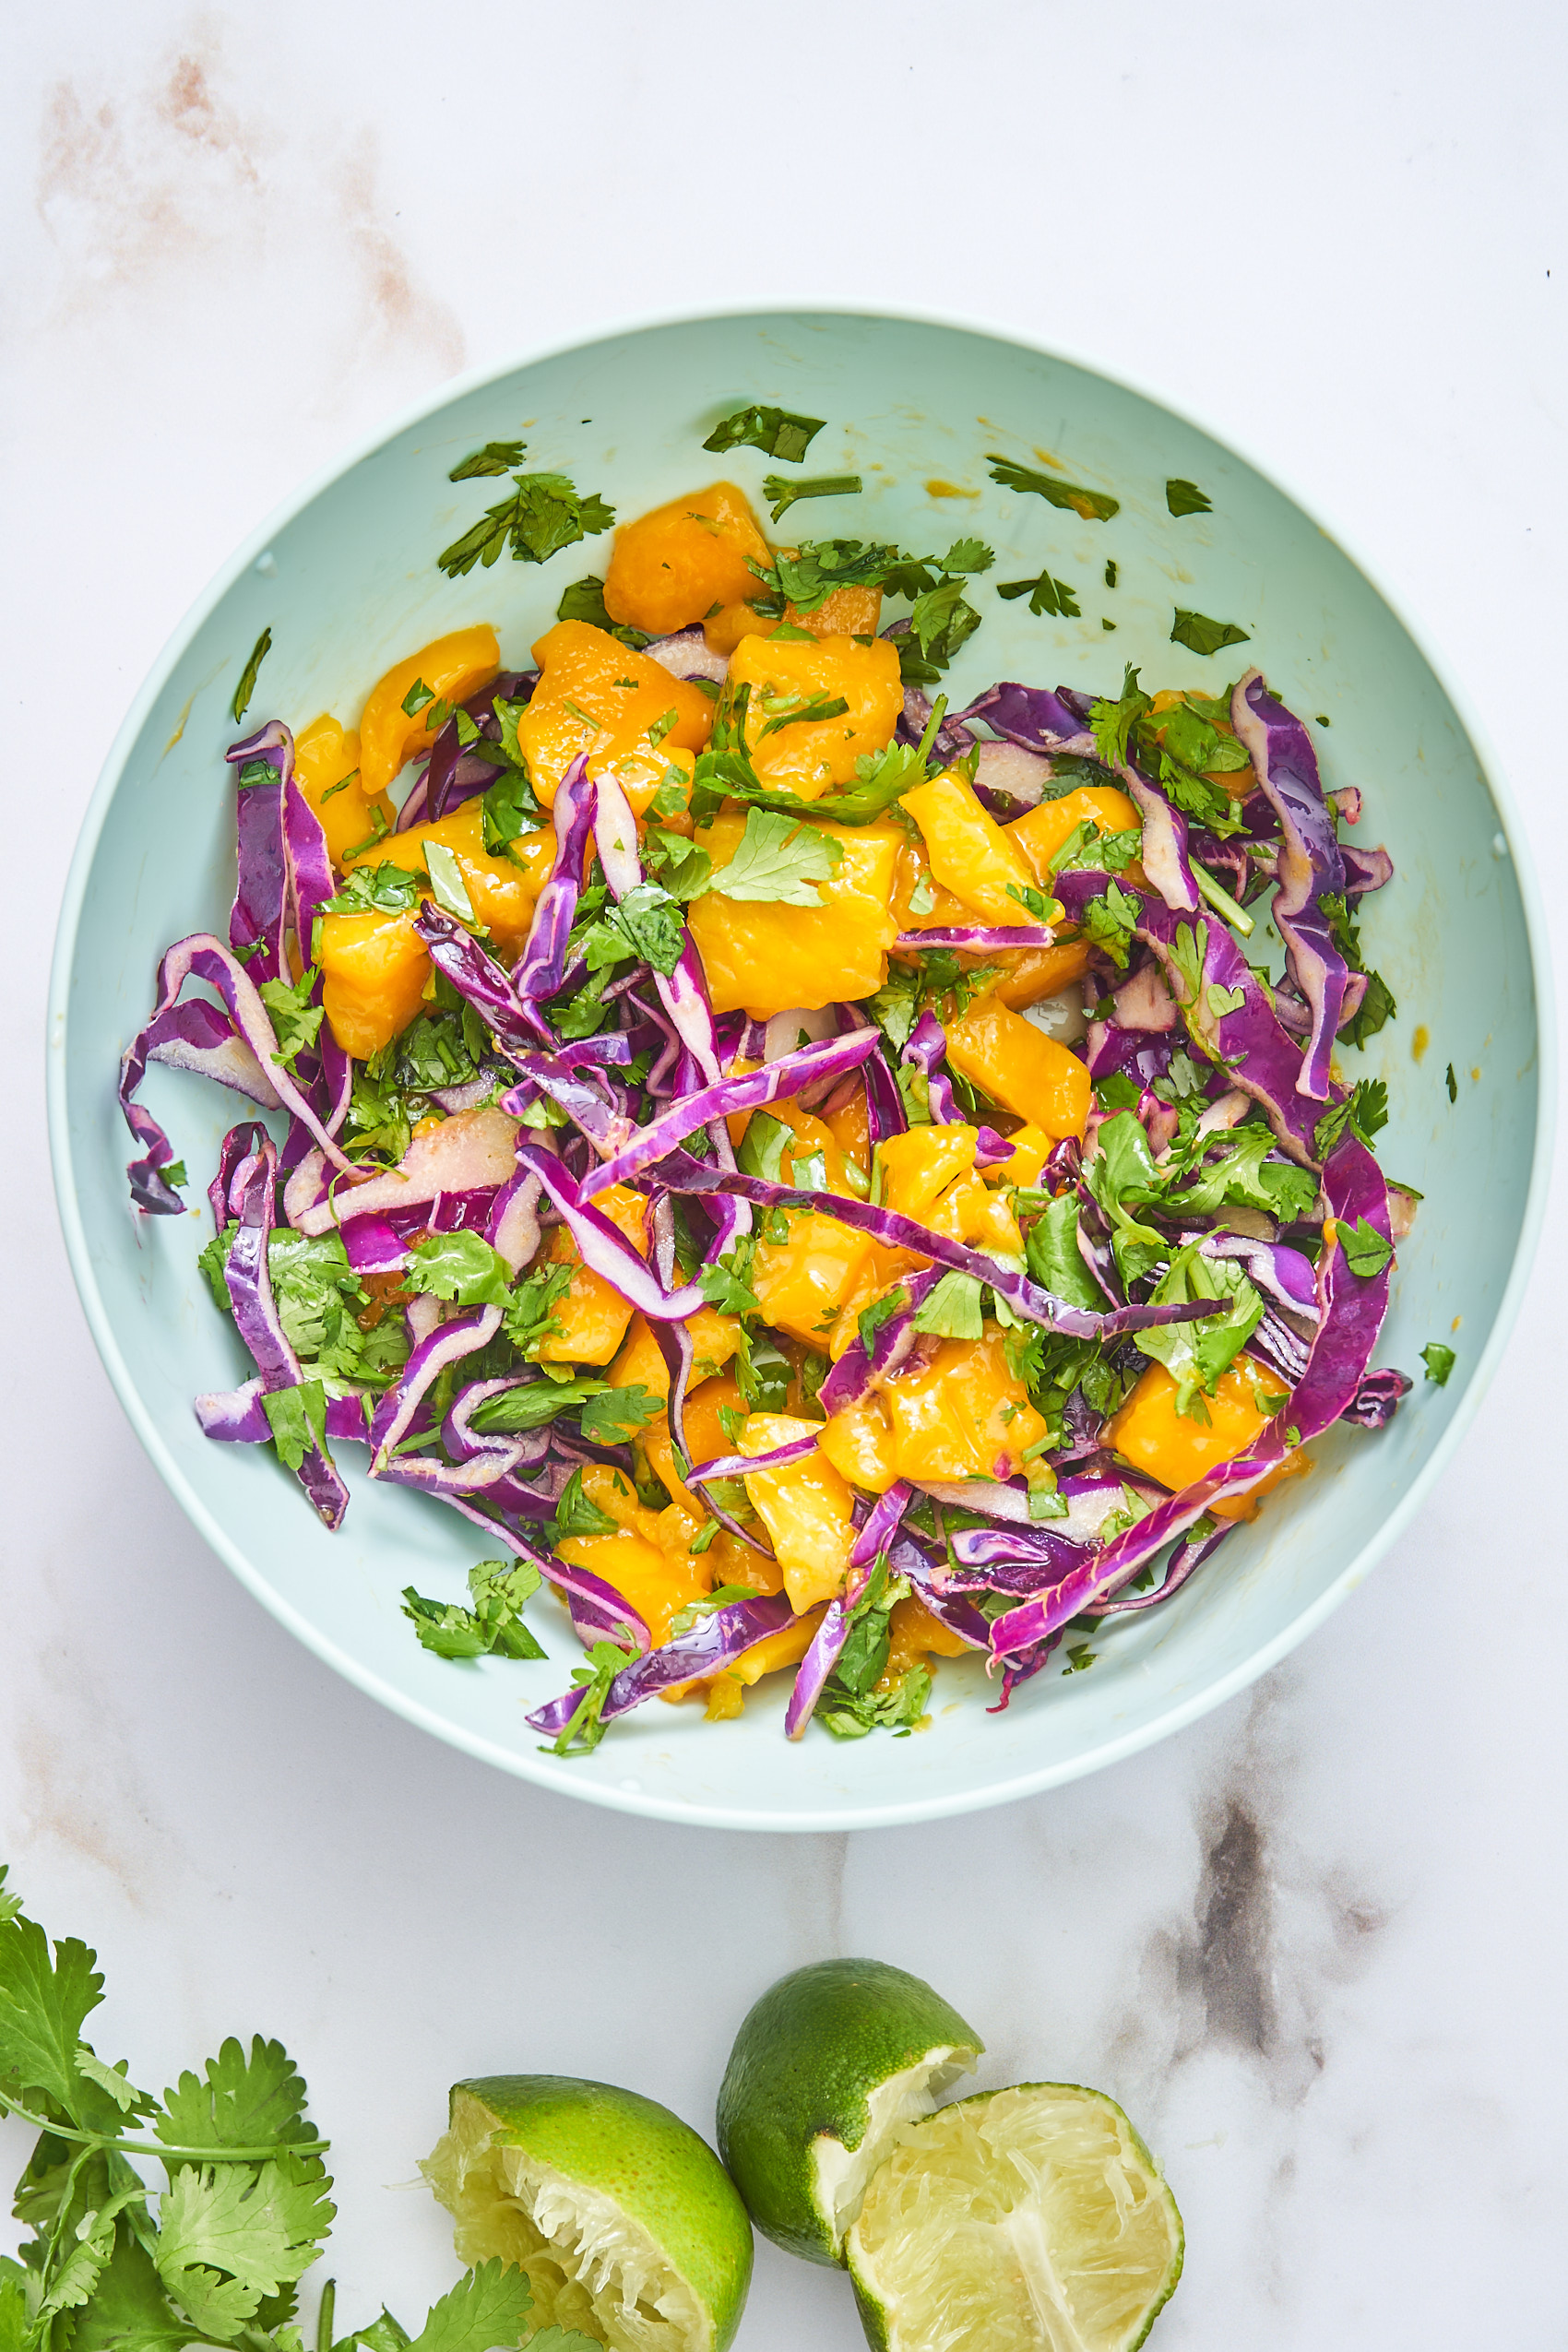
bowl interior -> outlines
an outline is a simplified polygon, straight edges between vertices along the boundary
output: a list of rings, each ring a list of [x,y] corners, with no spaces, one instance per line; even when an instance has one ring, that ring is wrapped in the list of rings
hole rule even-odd
[[[232,565],[178,635],[126,724],[88,819],[63,917],[50,1051],[57,1185],[77,1277],[112,1377],[156,1464],[208,1541],[283,1622],[359,1684],[448,1740],[514,1771],[608,1804],[714,1823],[807,1828],[923,1818],[1049,1786],[1131,1751],[1229,1694],[1293,1644],[1366,1568],[1429,1479],[1478,1386],[1529,1224],[1542,1085],[1529,929],[1504,818],[1449,695],[1407,628],[1333,539],[1246,461],[1143,396],[1036,350],[950,327],[856,315],[756,315],[654,327],[533,362],[452,397],[318,487]],[[1364,945],[1397,997],[1400,1016],[1346,1066],[1388,1081],[1384,1168],[1426,1195],[1399,1264],[1378,1360],[1419,1375],[1416,1391],[1384,1433],[1331,1432],[1313,1475],[1273,1501],[1171,1604],[1096,1640],[1094,1671],[1040,1675],[999,1716],[978,1666],[944,1666],[920,1736],[784,1742],[781,1691],[752,1695],[742,1720],[708,1728],[696,1708],[649,1705],[584,1760],[542,1755],[523,1714],[567,1683],[578,1645],[547,1598],[532,1605],[550,1662],[453,1665],[424,1655],[398,1609],[401,1587],[457,1598],[477,1541],[457,1515],[408,1491],[368,1485],[346,1448],[353,1501],[341,1533],[329,1538],[269,1454],[203,1441],[189,1399],[250,1371],[195,1266],[210,1218],[135,1219],[126,1201],[127,1137],[113,1099],[117,1058],[146,1014],[162,946],[196,927],[222,931],[233,876],[229,704],[240,668],[264,625],[274,636],[248,721],[357,716],[368,688],[389,663],[443,631],[488,618],[519,666],[571,580],[606,568],[608,538],[447,581],[434,560],[506,484],[447,481],[449,468],[485,440],[524,438],[529,465],[561,468],[629,517],[724,473],[754,493],[776,464],[752,449],[712,457],[699,445],[719,417],[754,399],[827,418],[803,472],[860,471],[863,494],[796,509],[801,534],[875,536],[924,553],[975,532],[998,550],[975,598],[985,620],[949,673],[960,701],[997,677],[1117,691],[1125,660],[1142,664],[1145,683],[1221,692],[1252,659],[1314,728],[1328,785],[1360,785],[1367,809],[1355,840],[1388,845],[1398,878],[1365,907]],[[198,1204],[239,1100],[189,1075],[154,1070],[145,1098],[188,1161]],[[992,450],[1116,494],[1121,513],[1099,524],[993,485],[983,459]],[[1046,568],[1075,589],[1082,618],[1039,618],[992,589]],[[1175,606],[1239,624],[1251,641],[1206,659],[1169,641]],[[1173,519],[1164,492],[1172,476],[1198,482],[1214,511]],[[1440,1338],[1458,1353],[1447,1387],[1420,1382],[1421,1347]]]

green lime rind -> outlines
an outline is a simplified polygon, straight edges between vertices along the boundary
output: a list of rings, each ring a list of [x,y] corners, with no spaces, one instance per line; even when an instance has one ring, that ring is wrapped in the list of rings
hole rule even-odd
[[[451,2088],[451,2129],[424,2168],[437,2194],[457,2215],[458,2247],[484,2242],[488,2220],[479,2203],[491,2192],[499,2211],[489,2219],[505,2226],[499,2182],[490,2192],[481,2172],[465,2182],[457,2151],[481,2151],[477,2162],[497,2162],[503,2150],[519,2150],[527,2163],[613,2207],[686,2287],[705,2319],[691,2329],[691,2352],[727,2352],[738,2329],[752,2275],[754,2250],[750,2222],[736,2189],[711,2148],[695,2131],[663,2106],[628,2089],[577,2078],[520,2074],[469,2079]]]
[[[861,1957],[813,1963],[780,1978],[752,2006],[736,2037],[718,2098],[717,2125],[719,2150],[759,2230],[783,2249],[821,2264],[842,2264],[843,2228],[825,2208],[818,2180],[822,2155],[861,2149],[872,2120],[871,2097],[881,2085],[941,2055],[949,2076],[971,2067],[985,2046],[966,2021],[923,1980],[890,1965]]]
[[[911,2127],[894,2160],[919,2178],[921,2210],[931,2232],[933,2206],[939,2205],[942,2160],[938,2137],[950,2138],[958,2117],[985,2110],[994,2102],[1029,2098],[1097,2109],[1114,2124],[1123,2162],[1131,2166],[1148,2202],[1152,2236],[1164,2241],[1154,2249],[1147,2296],[1125,2325],[1079,2334],[1075,2312],[1073,2340],[1088,2352],[1137,2352],[1179,2282],[1184,2263],[1184,2230],[1181,2214],[1157,2159],[1117,2101],[1087,2085],[1036,2082],[971,2094]],[[927,2332],[917,2312],[911,2331],[900,2332],[879,2296],[862,2238],[881,2224],[878,2195],[894,2177],[892,2164],[883,2167],[846,2241],[847,2263],[866,2340],[874,2352],[922,2352]],[[1111,2275],[1125,2275],[1129,2256],[1124,2235],[1124,2209],[1108,2190],[1104,2243],[1112,2252]],[[945,2308],[959,2288],[948,2240],[927,2261],[939,2281],[938,2297]],[[1050,2247],[1050,2268],[1058,2275],[1086,2252],[1083,2243]],[[979,2209],[972,2175],[961,2172],[968,2194],[959,2198],[962,2224],[972,2223]],[[1027,2173],[998,2156],[995,2168],[1014,2196]],[[1013,2249],[1000,2255],[997,2272],[1016,2286],[1017,2256]],[[987,2332],[981,2320],[978,2342]]]

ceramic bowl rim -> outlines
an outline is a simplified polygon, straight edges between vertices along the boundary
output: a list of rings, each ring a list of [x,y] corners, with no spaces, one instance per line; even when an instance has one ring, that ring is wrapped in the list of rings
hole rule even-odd
[[[1019,329],[975,315],[828,301],[766,307],[748,303],[636,315],[597,330],[529,347],[460,374],[383,420],[312,474],[248,535],[179,619],[126,712],[90,796],[69,867],[53,955],[47,1006],[47,1119],[57,1207],[73,1277],[98,1350],[123,1408],[158,1472],[204,1540],[273,1617],[355,1687],[451,1746],[547,1789],[629,1814],[704,1827],[808,1833],[915,1824],[996,1806],[1070,1782],[1147,1749],[1235,1696],[1297,1646],[1335,1610],[1407,1528],[1452,1460],[1482,1402],[1513,1330],[1544,1223],[1555,1132],[1557,1047],[1548,924],[1523,820],[1488,731],[1430,631],[1384,584],[1350,535],[1248,446],[1139,378],[1061,341],[1041,342]],[[1535,990],[1538,1110],[1528,1187],[1509,1276],[1474,1373],[1431,1455],[1375,1530],[1328,1587],[1244,1661],[1145,1723],[1064,1759],[977,1788],[901,1802],[853,1803],[796,1812],[688,1802],[586,1777],[572,1782],[534,1757],[463,1728],[393,1686],[318,1630],[271,1586],[186,1480],[142,1396],[116,1340],[98,1284],[77,1196],[67,1117],[66,1024],[72,968],[89,873],[108,811],[149,713],[196,631],[283,529],[352,469],[394,439],[469,395],[523,369],[641,333],[784,315],[880,322],[981,338],[1074,367],[1152,405],[1238,457],[1327,536],[1404,630],[1447,697],[1467,739],[1498,814],[1519,890]]]

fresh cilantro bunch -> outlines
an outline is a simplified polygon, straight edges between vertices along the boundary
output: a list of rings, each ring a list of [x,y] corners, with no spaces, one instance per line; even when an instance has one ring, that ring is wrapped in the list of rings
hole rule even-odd
[[[306,2085],[281,2044],[254,2037],[248,2050],[231,2037],[198,2073],[186,2071],[160,2099],[132,2084],[125,2061],[108,2065],[83,2037],[84,2023],[104,1997],[94,1954],[75,1938],[51,1942],[7,1890],[0,1865],[0,2107],[40,2132],[16,2192],[14,2212],[33,2233],[16,2259],[0,2258],[0,2346],[10,2352],[167,2352],[197,2344],[244,2352],[305,2352],[297,2315],[299,2279],[319,2258],[336,2213],[323,2156],[329,2145],[305,2121]],[[385,2311],[368,2327],[334,2341],[335,2293],[329,2282],[320,2298],[315,2352],[486,2352],[518,2340],[533,2299],[526,2274],[494,2260],[476,2267],[434,2306],[416,2337]],[[552,2329],[531,2338],[541,2352],[594,2352],[588,2338]],[[163,2186],[146,2177],[148,2164],[161,2168]]]
[[[411,1586],[403,1590],[403,1614],[412,1621],[422,1646],[439,1657],[454,1659],[496,1655],[514,1659],[541,1659],[548,1656],[523,1620],[523,1606],[540,1586],[540,1573],[529,1561],[481,1561],[468,1574],[472,1607],[439,1603],[419,1594]]]

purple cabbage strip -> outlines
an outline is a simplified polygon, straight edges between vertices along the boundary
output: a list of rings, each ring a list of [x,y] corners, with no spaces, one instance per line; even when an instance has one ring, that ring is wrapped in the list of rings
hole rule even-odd
[[[535,1003],[558,993],[565,976],[565,952],[581,890],[585,857],[592,829],[596,801],[594,787],[587,776],[587,754],[574,760],[559,785],[552,812],[556,848],[552,868],[537,901],[526,947],[511,977],[516,996]]]
[[[817,1450],[817,1437],[814,1435],[792,1440],[756,1457],[736,1455],[720,1455],[694,1466],[686,1475],[684,1482],[689,1488],[705,1484],[716,1479],[740,1478],[750,1472],[776,1468],[803,1458]]]
[[[1186,816],[1173,806],[1163,792],[1132,766],[1123,764],[1116,770],[1128,793],[1136,803],[1144,819],[1139,861],[1149,881],[1170,910],[1179,913],[1196,913],[1202,901],[1188,859]]]
[[[1013,682],[1002,682],[992,686],[948,722],[951,727],[980,719],[998,737],[1034,752],[1070,754],[1076,756],[1095,756],[1095,739],[1063,695],[1047,688],[1028,686]]]
[[[310,964],[315,916],[320,907],[336,894],[337,883],[321,821],[291,772],[282,785],[282,827],[289,925],[293,931],[301,968]]]
[[[708,649],[700,624],[652,641],[642,649],[645,657],[658,662],[673,676],[683,679],[705,678],[721,684],[728,672],[728,658]]]
[[[502,1108],[510,1115],[520,1116],[543,1094],[564,1110],[602,1158],[612,1161],[630,1137],[640,1133],[631,1118],[614,1107],[600,1084],[578,1075],[557,1057],[542,1052],[518,1051],[512,1056],[519,1075],[518,1081],[503,1099]]]
[[[899,1088],[883,1051],[871,1054],[864,1066],[868,1138],[871,1148],[895,1135],[908,1132],[909,1121]],[[880,1038],[873,1024],[855,1008],[841,1005],[839,1015],[841,1026],[849,1031],[864,1028]]]
[[[423,778],[423,819],[436,821],[468,800],[483,793],[502,772],[492,763],[459,742],[456,714],[437,731]],[[538,672],[502,672],[461,707],[486,742],[499,744],[502,726],[493,706],[498,697],[509,701],[529,698]]]
[[[1016,1689],[1041,1671],[1063,1639],[1063,1633],[1057,1632],[1033,1645],[1026,1651],[1016,1653],[1004,1663],[1000,1697],[987,1713],[998,1713],[1005,1710]]]
[[[1195,1527],[1182,1538],[1175,1548],[1160,1585],[1146,1592],[1124,1592],[1098,1607],[1094,1614],[1102,1617],[1138,1612],[1170,1600],[1234,1530],[1236,1522],[1221,1520],[1209,1533],[1199,1535]]]
[[[1341,845],[1340,851],[1345,873],[1345,896],[1349,903],[1384,887],[1392,880],[1395,869],[1388,852],[1382,847],[1364,851],[1348,845]]]
[[[197,933],[175,944],[165,953],[158,970],[158,999],[148,1023],[132,1041],[122,1059],[119,1097],[122,1111],[137,1140],[148,1146],[146,1157],[127,1169],[134,1201],[143,1209],[160,1214],[182,1214],[184,1204],[158,1173],[174,1155],[160,1125],[133,1099],[143,1076],[151,1045],[166,1036],[165,1021],[188,977],[194,976],[213,987],[223,999],[237,1035],[268,1079],[278,1101],[302,1123],[337,1168],[349,1174],[354,1168],[322,1124],[309,1102],[279,1062],[276,1034],[254,982],[235,956],[211,935]]]
[[[237,876],[229,926],[230,944],[234,951],[254,950],[245,959],[257,982],[284,976],[284,937],[287,916],[287,878],[282,811],[283,786],[293,775],[293,739],[282,722],[273,721],[226,752],[226,761],[237,769],[262,762],[275,770],[277,781],[237,788],[236,818]]]
[[[235,1174],[259,1149],[267,1139],[267,1129],[258,1122],[243,1121],[226,1133],[220,1148],[219,1167],[207,1194],[212,1209],[216,1232],[220,1235],[227,1228],[230,1218],[239,1213],[241,1195],[233,1192]]]
[[[267,1443],[273,1434],[262,1403],[266,1386],[259,1374],[233,1391],[203,1393],[193,1399],[196,1415],[205,1436],[217,1443]],[[369,1442],[364,1399],[358,1393],[327,1398],[325,1422],[329,1443]]]
[[[1053,944],[1056,934],[1048,925],[995,926],[936,927],[899,934],[894,944],[899,950],[947,949],[977,955],[1043,948]]]
[[[879,1556],[892,1543],[914,1490],[906,1481],[897,1480],[873,1506],[852,1549],[843,1593],[831,1598],[800,1665],[786,1712],[785,1735],[792,1740],[802,1737],[843,1647],[853,1610]]]
[[[505,1053],[511,1057],[532,1051],[551,1034],[541,1014],[507,972],[458,921],[430,900],[424,900],[414,917],[414,928],[437,968],[480,1015]],[[551,889],[553,874],[544,890]]]
[[[952,1533],[948,1538],[953,1559],[960,1568],[980,1572],[1017,1570],[1036,1586],[1055,1583],[1087,1562],[1086,1547],[1049,1527],[1038,1525],[1014,1525],[1002,1527],[967,1528]]]
[[[877,1383],[893,1377],[916,1346],[915,1312],[943,1277],[943,1268],[933,1267],[905,1277],[898,1287],[906,1293],[907,1304],[877,1326],[871,1352],[858,1335],[832,1366],[821,1384],[818,1399],[823,1410],[832,1416],[859,1402]]]
[[[704,1194],[724,1189],[760,1206],[801,1208],[825,1214],[892,1247],[915,1252],[947,1268],[965,1273],[987,1284],[1024,1318],[1076,1337],[1110,1337],[1168,1322],[1197,1320],[1216,1311],[1218,1302],[1200,1301],[1159,1307],[1130,1305],[1100,1317],[1068,1305],[1027,1276],[895,1212],[849,1198],[774,1184],[741,1174],[717,1170],[677,1151],[659,1165],[659,1180],[672,1192]]]
[[[469,1312],[437,1325],[414,1348],[396,1385],[377,1401],[370,1433],[373,1455],[371,1476],[388,1476],[394,1450],[410,1433],[427,1393],[442,1371],[486,1345],[501,1325],[502,1308],[493,1305]]]
[[[506,1262],[515,1276],[534,1260],[541,1239],[538,1211],[540,1185],[530,1170],[521,1169],[495,1195],[485,1228],[484,1237]]]
[[[708,1678],[792,1620],[788,1598],[780,1595],[730,1605],[707,1616],[687,1634],[646,1654],[615,1676],[600,1713],[606,1723],[645,1701],[694,1680]],[[529,1715],[525,1719],[544,1736],[556,1737],[572,1722],[586,1694],[586,1686],[579,1686]]]
[[[621,785],[608,773],[598,779],[596,789],[595,842],[609,891],[617,903],[643,882],[643,875],[636,817]]]
[[[272,1291],[268,1262],[268,1241],[276,1218],[277,1150],[269,1136],[264,1136],[255,1153],[236,1170],[234,1182],[242,1190],[242,1204],[226,1265],[226,1277],[236,1330],[256,1364],[264,1391],[271,1395],[301,1384],[301,1366],[284,1333]],[[327,1527],[336,1530],[349,1503],[348,1488],[328,1456],[314,1440],[296,1475]]]
[[[1184,1004],[1186,987],[1174,951],[1184,947],[1181,934],[1185,931],[1194,953],[1200,932],[1204,942],[1198,997],[1184,1013],[1206,1054],[1227,1063],[1229,1081],[1260,1104],[1283,1148],[1303,1165],[1314,1165],[1314,1128],[1322,1112],[1298,1092],[1299,1051],[1275,1014],[1229,931],[1216,915],[1189,917],[1168,909],[1151,894],[1144,894],[1135,931],[1157,954],[1174,994]],[[1106,876],[1076,870],[1057,876],[1056,890],[1077,921],[1087,901],[1104,891]],[[1240,994],[1234,1008],[1217,1015],[1212,991],[1223,992],[1223,1002]]]
[[[156,1213],[180,1213],[184,1205],[157,1172],[174,1155],[152,1116],[131,1099],[149,1061],[208,1075],[267,1109],[279,1108],[279,1096],[251,1047],[239,1036],[227,1015],[203,998],[172,1005],[148,1024],[122,1064],[121,1104],[135,1136],[149,1146],[147,1159],[130,1171],[133,1195],[139,1206]],[[132,1055],[140,1048],[140,1067],[133,1067]]]
[[[1387,1425],[1404,1396],[1409,1393],[1413,1385],[1412,1380],[1393,1367],[1364,1373],[1350,1403],[1346,1408],[1342,1418],[1358,1426],[1371,1430],[1380,1430]]]
[[[928,1107],[934,1124],[955,1123],[958,1119],[951,1081],[938,1067],[946,1051],[945,1031],[933,1014],[928,1010],[920,1015],[901,1052],[901,1062],[917,1069],[926,1080]]]
[[[607,1280],[628,1303],[654,1322],[685,1319],[704,1302],[700,1285],[691,1282],[666,1292],[653,1270],[617,1228],[582,1195],[577,1185],[557,1158],[541,1146],[518,1135],[517,1160],[535,1173],[570,1231],[583,1264]],[[704,1170],[728,1182],[722,1170]]]
[[[692,1093],[644,1127],[633,1129],[631,1141],[587,1179],[582,1189],[585,1201],[613,1184],[632,1182],[641,1170],[658,1162],[700,1127],[707,1127],[739,1112],[755,1110],[782,1097],[791,1097],[813,1081],[839,1076],[860,1066],[881,1050],[879,1033],[873,1029],[849,1032],[802,1047],[749,1073],[727,1077]]]
[[[895,728],[896,740],[916,749],[923,740],[933,707],[928,696],[917,687],[905,685],[903,709]],[[946,714],[932,744],[932,754],[940,763],[950,764],[968,754],[977,740],[960,717]],[[909,633],[907,620],[881,633],[888,638]]]
[[[1302,1253],[1284,1243],[1269,1243],[1235,1233],[1213,1231],[1202,1240],[1202,1254],[1211,1258],[1230,1258],[1242,1263],[1253,1286],[1289,1309],[1316,1323],[1318,1316],[1316,1277],[1312,1263]]]
[[[1320,1103],[1328,1100],[1331,1054],[1343,1013],[1348,969],[1319,902],[1323,894],[1341,895],[1346,885],[1345,866],[1331,814],[1325,804],[1312,742],[1301,722],[1267,693],[1260,673],[1254,669],[1238,682],[1231,697],[1231,722],[1237,737],[1250,754],[1258,784],[1279,818],[1282,838],[1272,918],[1285,944],[1289,968],[1313,1013],[1312,1031],[1296,1085],[1300,1093]]]
[[[1185,1533],[1219,1496],[1242,1493],[1286,1457],[1285,1428],[1293,1425],[1304,1443],[1340,1419],[1357,1396],[1387,1308],[1388,1267],[1366,1280],[1352,1274],[1341,1246],[1324,1250],[1318,1269],[1320,1323],[1305,1373],[1280,1411],[1246,1452],[1166,1501],[1047,1593],[996,1621],[991,1633],[993,1655],[1028,1648],[1120,1588],[1172,1538]],[[1330,1217],[1348,1226],[1363,1218],[1386,1240],[1390,1232],[1386,1185],[1375,1160],[1352,1132],[1346,1131],[1330,1154],[1323,1173]]]

